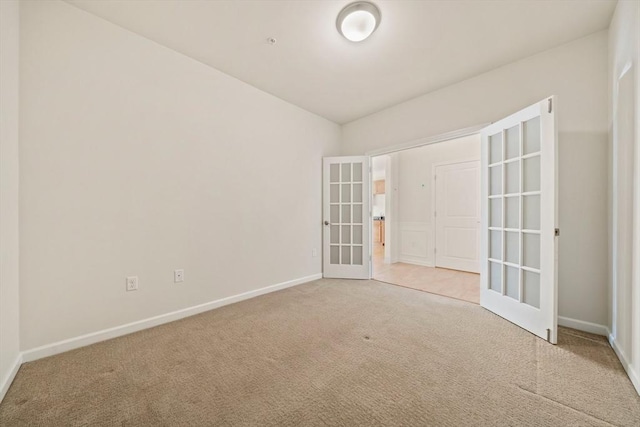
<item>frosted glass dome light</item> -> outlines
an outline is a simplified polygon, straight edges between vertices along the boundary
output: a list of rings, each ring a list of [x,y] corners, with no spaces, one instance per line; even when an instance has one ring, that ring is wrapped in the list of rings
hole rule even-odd
[[[347,39],[354,42],[359,42],[369,37],[379,25],[381,16],[379,10],[374,4],[363,1],[359,1],[348,5],[339,13],[336,24],[338,31]]]

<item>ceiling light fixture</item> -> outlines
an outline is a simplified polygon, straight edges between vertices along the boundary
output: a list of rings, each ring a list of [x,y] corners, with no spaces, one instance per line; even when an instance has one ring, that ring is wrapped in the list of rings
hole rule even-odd
[[[365,1],[358,1],[348,5],[342,9],[337,18],[336,25],[339,32],[347,39],[354,42],[359,42],[364,40],[370,36],[376,29],[380,23],[381,17],[380,10],[372,3]]]

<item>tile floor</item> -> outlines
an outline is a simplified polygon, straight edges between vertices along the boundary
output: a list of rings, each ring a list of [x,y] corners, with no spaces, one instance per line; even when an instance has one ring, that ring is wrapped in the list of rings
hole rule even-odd
[[[384,248],[381,243],[374,243],[373,254],[373,278],[379,281],[463,300],[478,304],[480,300],[480,278],[478,274],[446,269],[421,266],[403,263],[384,264]]]

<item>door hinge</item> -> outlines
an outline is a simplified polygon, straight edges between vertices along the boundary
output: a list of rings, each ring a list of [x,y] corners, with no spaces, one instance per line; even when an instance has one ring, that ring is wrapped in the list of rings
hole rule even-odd
[[[552,98],[549,98],[548,101],[548,113],[551,113],[552,111]]]
[[[556,237],[560,235],[560,230],[559,228],[555,228],[555,235]]]

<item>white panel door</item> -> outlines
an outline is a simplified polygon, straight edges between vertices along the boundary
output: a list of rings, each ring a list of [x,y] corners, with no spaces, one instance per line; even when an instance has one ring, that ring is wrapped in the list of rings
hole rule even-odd
[[[369,157],[363,156],[323,158],[323,276],[330,278],[370,279],[370,198]]]
[[[480,272],[479,258],[480,224],[480,161],[475,161],[463,162],[436,166],[435,173],[435,266],[440,267],[477,273]]]
[[[555,122],[555,101],[550,97],[489,126],[482,131],[481,184],[481,305],[504,318],[555,344],[557,340],[557,259],[556,240],[557,212],[557,138]]]

